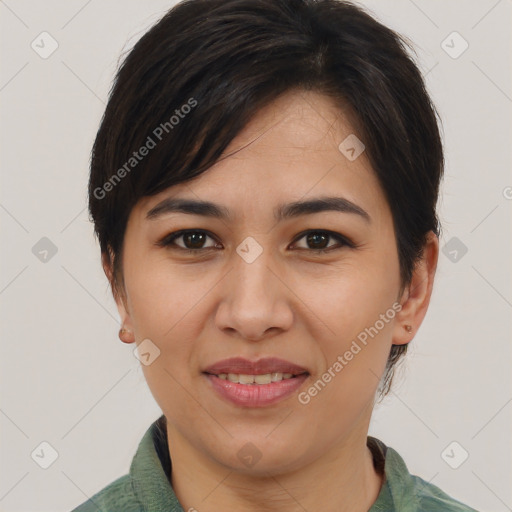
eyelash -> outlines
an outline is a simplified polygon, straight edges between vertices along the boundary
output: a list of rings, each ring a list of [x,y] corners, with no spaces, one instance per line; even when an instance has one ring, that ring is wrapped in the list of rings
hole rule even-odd
[[[191,233],[198,233],[205,234],[215,240],[215,237],[207,231],[195,229],[190,229],[186,230],[180,230],[169,234],[156,243],[157,246],[176,249],[186,253],[197,253],[214,249],[216,247],[210,247],[195,249],[190,249],[178,246],[173,242],[177,239],[184,235]],[[332,252],[334,250],[340,249],[346,246],[352,248],[356,248],[355,244],[345,237],[337,233],[327,230],[308,230],[299,234],[293,243],[296,243],[307,235],[312,233],[317,234],[323,234],[338,241],[341,245],[337,247],[333,247],[325,249],[312,249],[302,248],[298,250],[304,250],[318,254],[323,254]]]

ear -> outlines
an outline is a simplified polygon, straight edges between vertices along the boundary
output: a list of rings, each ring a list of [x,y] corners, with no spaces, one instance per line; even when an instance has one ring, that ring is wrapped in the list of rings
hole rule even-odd
[[[113,271],[113,255],[111,250],[109,248],[109,253],[102,253],[102,266],[109,283],[121,320],[121,327],[125,330],[121,335],[120,331],[120,337],[124,342],[129,343],[135,341],[133,331],[132,321],[127,307],[127,303],[124,291],[119,289],[119,283],[116,283]]]
[[[408,343],[412,340],[419,328],[426,314],[430,301],[438,259],[439,251],[439,242],[438,238],[432,230],[427,234],[427,239],[420,259],[415,266],[410,284],[404,291],[400,299],[400,303],[402,308],[396,316],[392,339],[393,345],[403,345]],[[404,327],[408,325],[412,327],[410,332]]]

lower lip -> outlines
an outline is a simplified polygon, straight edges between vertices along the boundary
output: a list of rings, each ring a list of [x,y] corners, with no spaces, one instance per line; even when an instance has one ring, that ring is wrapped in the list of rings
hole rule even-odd
[[[222,397],[235,404],[240,406],[253,407],[262,407],[276,403],[297,391],[307,378],[309,374],[304,374],[291,378],[268,384],[244,384],[234,383],[226,379],[221,379],[215,375],[209,374],[205,374],[216,392]]]

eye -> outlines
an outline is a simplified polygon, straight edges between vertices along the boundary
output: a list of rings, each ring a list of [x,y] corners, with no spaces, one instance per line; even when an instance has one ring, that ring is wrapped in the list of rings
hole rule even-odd
[[[218,249],[222,247],[209,232],[202,230],[180,230],[167,235],[157,243],[158,246],[173,248],[191,253],[196,253],[211,249]],[[324,253],[339,249],[345,246],[352,247],[356,247],[353,243],[345,237],[337,233],[325,230],[310,230],[300,234],[295,240],[294,245],[301,239],[305,239],[308,246],[299,248],[302,250],[305,249],[315,253]],[[327,243],[329,239],[337,240],[338,244],[330,247]],[[212,239],[213,244],[206,246],[205,242],[208,238]],[[182,238],[182,244],[175,243]]]
[[[219,245],[215,243],[209,246],[204,246],[204,243],[207,238],[212,238],[206,231],[200,230],[181,230],[165,236],[162,240],[161,240],[156,244],[162,247],[176,246],[176,248],[191,252],[197,252],[201,250],[216,248]],[[176,243],[175,240],[183,239],[184,246]]]
[[[330,252],[345,246],[354,247],[353,243],[343,236],[334,232],[323,230],[310,230],[300,235],[294,243],[296,244],[298,240],[305,239],[307,245],[311,246],[313,247],[305,247],[305,249],[309,249],[314,252],[321,253]],[[328,246],[327,243],[329,239],[335,239],[339,244],[332,246]],[[300,248],[304,250],[304,247]]]

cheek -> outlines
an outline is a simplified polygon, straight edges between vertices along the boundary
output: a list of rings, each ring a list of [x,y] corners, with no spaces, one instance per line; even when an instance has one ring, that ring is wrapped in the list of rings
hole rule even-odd
[[[392,306],[396,299],[399,288],[398,265],[392,258],[383,258],[368,251],[364,256],[355,256],[350,262],[346,261],[341,265],[323,269],[317,275],[309,275],[306,271],[297,276],[290,286],[314,315],[311,322],[323,328],[321,332],[324,339],[331,339],[333,348],[337,348],[345,342],[355,337],[366,328],[374,325],[380,318],[382,314],[389,312],[387,320],[394,318]],[[316,335],[321,335],[320,330]]]
[[[392,334],[396,311],[393,307],[399,288],[399,269],[396,251],[391,250],[387,257],[382,257],[382,252],[369,250],[359,259],[354,258],[353,263],[332,273],[329,279],[318,279],[308,284],[313,285],[307,303],[315,314],[312,324],[320,326],[314,337],[322,353],[324,367],[319,369],[320,374],[331,370],[324,378],[329,381],[328,390],[322,391],[322,402],[324,399],[328,414],[336,414],[328,406],[329,402],[357,406],[363,402],[372,398],[386,364],[392,342]],[[307,293],[303,287],[299,293]]]
[[[337,323],[333,324],[337,335],[319,340],[325,365],[314,378],[302,397],[302,404],[306,403],[304,411],[310,417],[319,417],[324,428],[328,429],[333,436],[339,431],[349,430],[355,419],[359,417],[367,407],[372,407],[376,391],[385,368],[391,347],[393,322],[395,311],[386,302],[374,300],[374,304],[352,302],[346,303],[346,309],[339,310]],[[329,433],[325,431],[321,434],[329,438]],[[379,301],[383,307],[378,307]]]
[[[198,368],[198,352],[197,341],[200,337],[209,313],[207,296],[209,291],[213,291],[218,278],[205,272],[199,273],[196,266],[174,265],[167,260],[159,259],[147,264],[137,266],[135,258],[131,265],[126,265],[125,285],[129,297],[130,313],[137,341],[149,339],[160,349],[159,355],[152,364],[142,367],[149,386],[159,404],[172,402],[177,405],[182,398],[186,398],[182,391],[182,385],[191,390],[191,382],[195,375],[189,370]]]
[[[156,260],[151,265],[127,266],[125,282],[128,295],[130,300],[131,316],[136,333],[141,337],[147,337],[162,340],[176,337],[175,334],[185,330],[189,335],[193,333],[193,327],[198,323],[192,321],[197,309],[207,292],[214,284],[213,278],[206,278],[190,267],[174,265],[166,260]]]
[[[125,282],[127,291],[130,297],[130,310],[137,341],[149,339],[160,349],[159,356],[149,365],[141,365],[147,384],[157,403],[168,412],[170,420],[176,421],[189,415],[200,416],[202,411],[191,412],[189,394],[183,391],[193,389],[193,379],[198,377],[190,372],[197,367],[197,340],[201,335],[202,326],[201,315],[205,315],[205,294],[214,285],[215,281],[198,276],[197,271],[186,270],[182,271],[168,262],[158,261],[150,265],[127,268]]]

